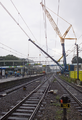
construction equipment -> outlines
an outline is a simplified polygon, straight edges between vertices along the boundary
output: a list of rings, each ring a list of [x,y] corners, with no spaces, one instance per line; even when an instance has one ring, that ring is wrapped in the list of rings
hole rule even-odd
[[[58,60],[57,62],[61,62],[59,61],[63,58],[63,54]],[[67,57],[69,55],[64,55]]]
[[[64,71],[68,71],[67,70],[66,58],[65,49],[64,40],[67,39],[73,40],[77,40],[77,38],[65,38],[67,34],[72,26],[70,23],[70,25],[63,35],[64,36],[62,36],[58,27],[54,21],[52,17],[46,8],[42,3],[43,2],[40,3],[45,13],[51,24],[53,28],[56,32],[57,35],[59,36],[62,47],[63,63],[64,61],[63,65],[64,63]]]
[[[60,62],[60,61],[63,57],[62,55],[59,60],[56,62]]]
[[[60,67],[61,73],[64,73],[65,71],[65,69],[54,59],[47,53],[40,47],[33,41],[30,39],[28,40],[31,42],[43,52],[51,59]]]

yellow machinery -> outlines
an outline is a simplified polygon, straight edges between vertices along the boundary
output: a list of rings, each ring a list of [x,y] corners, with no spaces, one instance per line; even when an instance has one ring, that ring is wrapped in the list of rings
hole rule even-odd
[[[56,32],[60,39],[60,40],[62,47],[63,51],[62,55],[64,60],[63,59],[64,65],[64,70],[65,72],[69,70],[67,70],[66,57],[65,50],[64,41],[65,39],[76,40],[78,39],[76,38],[66,38],[66,34],[67,35],[69,31],[72,26],[70,23],[70,25],[63,35],[64,36],[62,36],[58,27],[50,14],[46,8],[42,3],[43,2],[40,3],[45,13],[51,24],[53,28]]]

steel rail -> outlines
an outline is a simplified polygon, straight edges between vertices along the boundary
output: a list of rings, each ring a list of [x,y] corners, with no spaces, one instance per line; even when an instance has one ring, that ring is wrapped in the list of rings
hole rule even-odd
[[[54,76],[62,87],[66,90],[77,103],[82,107],[82,103],[69,91],[58,79],[60,78],[58,78],[55,76]]]
[[[3,116],[0,118],[0,120],[4,120],[8,118],[10,114],[11,115],[23,102],[35,92],[41,85],[41,84],[31,92],[29,92],[31,93],[27,96],[15,106]]]
[[[66,81],[61,79],[63,81],[74,88],[75,89],[81,93],[82,93],[82,90],[78,88],[72,84],[71,84]],[[59,77],[58,79],[60,79]]]
[[[29,120],[33,120],[35,115],[36,115],[36,113],[38,109],[39,108],[42,101],[46,93],[49,86],[49,83],[46,89],[39,102],[34,111],[29,119]]]
[[[11,93],[12,92],[17,90],[23,87],[24,86],[28,85],[36,81],[42,77],[38,77],[40,78],[35,78],[35,79],[22,84],[22,85],[17,86],[19,85],[15,86],[17,87],[10,88],[6,90],[0,92],[0,97],[3,97],[3,94],[5,94],[5,96]]]
[[[27,99],[35,92],[47,81],[48,82],[47,77],[46,80],[42,83],[36,88],[32,91],[31,91],[29,95],[28,95],[21,101],[9,111],[4,115],[0,118],[0,120],[7,120],[8,117],[15,111],[16,111],[17,108],[22,105],[22,102],[23,104],[26,100]],[[41,104],[42,98],[43,98],[45,94],[41,97],[41,98],[39,102],[31,116],[30,119],[31,120],[33,119],[33,117],[38,109],[39,107],[40,102]],[[48,84],[49,84],[50,83],[48,83]],[[47,86],[47,88],[48,88],[48,87]]]
[[[17,86],[10,90],[5,90],[6,92],[6,94],[8,94],[16,90],[21,88],[22,87],[32,83],[38,80],[39,79],[40,79],[40,77],[35,79],[25,83],[21,85]]]

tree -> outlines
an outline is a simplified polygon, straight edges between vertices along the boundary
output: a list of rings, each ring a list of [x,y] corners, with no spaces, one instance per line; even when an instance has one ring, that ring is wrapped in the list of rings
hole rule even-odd
[[[8,55],[3,58],[6,60],[19,60],[19,58],[15,56],[11,55]]]
[[[20,60],[20,62],[15,62],[14,64],[15,66],[20,65],[25,65],[27,63],[27,59],[23,58],[19,58],[13,55],[9,55],[5,56],[0,56],[0,66],[4,66],[4,62],[2,61],[7,60],[14,60],[12,61],[16,60]],[[13,66],[13,62],[5,62],[5,65],[8,66]],[[29,62],[33,62],[33,61],[28,59]]]

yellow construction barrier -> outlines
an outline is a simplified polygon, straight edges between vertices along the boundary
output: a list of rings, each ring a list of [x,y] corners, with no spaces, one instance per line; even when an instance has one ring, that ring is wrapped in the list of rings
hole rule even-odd
[[[76,79],[77,79],[77,71],[70,71],[70,77]],[[81,82],[82,80],[82,71],[79,71],[79,78]]]

